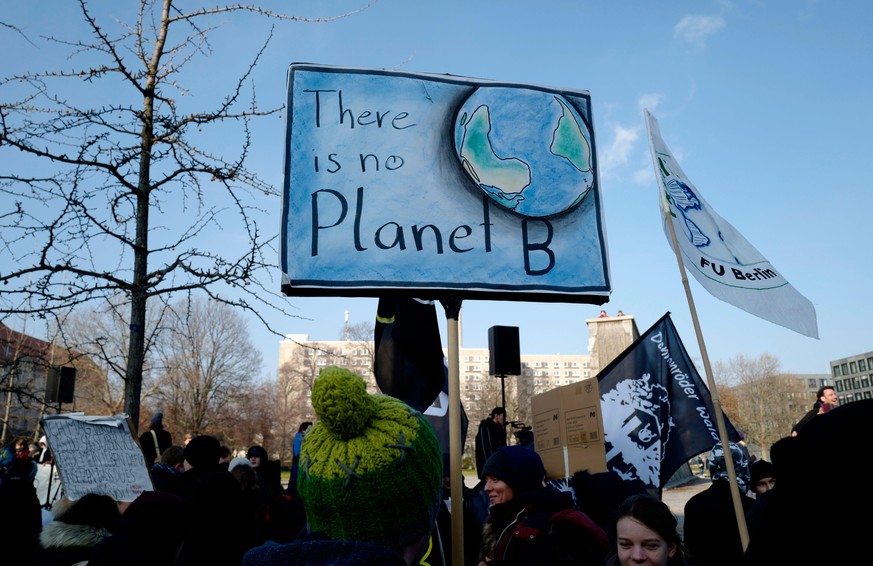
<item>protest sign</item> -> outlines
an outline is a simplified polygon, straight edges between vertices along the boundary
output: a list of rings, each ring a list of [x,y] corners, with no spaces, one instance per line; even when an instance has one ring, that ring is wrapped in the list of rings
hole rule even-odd
[[[48,415],[41,420],[67,497],[74,501],[89,493],[109,495],[119,501],[132,501],[144,491],[152,491],[153,487],[142,451],[134,435],[127,415],[103,416],[87,416],[82,413]]]

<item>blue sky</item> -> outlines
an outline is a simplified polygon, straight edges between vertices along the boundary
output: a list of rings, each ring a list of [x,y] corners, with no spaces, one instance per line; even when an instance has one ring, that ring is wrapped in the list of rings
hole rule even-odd
[[[293,62],[437,73],[589,91],[591,95],[613,290],[605,310],[633,315],[642,333],[668,310],[691,356],[699,358],[699,350],[678,267],[660,225],[657,188],[641,109],[648,108],[659,121],[663,137],[687,175],[714,210],[745,236],[817,309],[819,341],[758,318],[710,296],[693,278],[689,281],[710,361],[772,353],[787,373],[828,373],[828,361],[873,349],[869,327],[873,312],[869,291],[873,276],[870,222],[873,200],[868,171],[873,147],[873,33],[873,3],[844,1],[646,2],[480,0],[427,2],[380,0],[362,12],[334,22],[281,24],[254,76],[263,107],[283,104],[287,67]],[[496,325],[519,326],[522,353],[587,353],[586,319],[598,315],[597,305],[465,301],[461,317],[464,346],[487,347],[487,328]],[[288,304],[300,318],[272,321],[284,331],[322,340],[338,339],[347,309],[352,323],[374,320],[375,299],[288,297]],[[213,37],[216,55],[191,87],[194,94],[225,76],[234,78],[259,47],[266,28],[261,20],[228,18]],[[278,186],[282,183],[284,122],[278,118],[256,128],[254,169]],[[30,22],[30,33],[69,25],[73,5],[55,0],[56,10],[18,6],[4,14],[4,22]],[[293,6],[293,13],[311,17],[330,16],[362,6],[361,1],[266,2],[271,7]],[[264,353],[264,374],[275,373],[279,340],[253,326],[253,337]],[[46,54],[32,49],[21,52],[27,64]]]

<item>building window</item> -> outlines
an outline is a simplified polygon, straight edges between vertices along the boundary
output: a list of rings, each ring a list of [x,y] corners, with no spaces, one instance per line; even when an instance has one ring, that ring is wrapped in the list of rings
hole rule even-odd
[[[848,375],[848,364],[846,363],[842,363],[841,366],[842,375]]]
[[[859,371],[863,372],[867,370],[866,362],[864,359],[860,359],[859,361],[858,359],[858,367]]]
[[[867,364],[868,368],[873,369],[873,357],[868,357],[866,361],[867,361]]]
[[[858,370],[857,369],[856,362],[853,361],[849,363],[850,373],[853,374],[857,373]]]
[[[840,377],[841,374],[839,365],[834,365],[832,368],[832,372],[834,377]]]
[[[864,389],[868,388],[870,383],[869,380],[869,376],[865,375],[861,377],[861,385],[862,389]]]

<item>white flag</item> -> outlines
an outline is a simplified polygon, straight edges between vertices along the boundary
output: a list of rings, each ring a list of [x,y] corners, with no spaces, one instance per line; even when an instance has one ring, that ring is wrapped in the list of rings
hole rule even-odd
[[[733,226],[722,218],[710,207],[684,173],[663,141],[655,118],[645,110],[651,152],[656,175],[660,183],[662,224],[672,248],[673,244],[667,219],[672,220],[684,264],[702,286],[714,296],[759,317],[813,338],[818,338],[817,320],[814,305],[796,290]]]

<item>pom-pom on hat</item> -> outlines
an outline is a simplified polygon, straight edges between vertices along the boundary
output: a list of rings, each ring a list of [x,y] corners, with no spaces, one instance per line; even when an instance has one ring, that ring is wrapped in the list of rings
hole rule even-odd
[[[304,438],[301,449],[298,485],[310,528],[333,539],[377,542],[396,549],[405,547],[431,532],[441,502],[442,482],[442,454],[432,427],[421,414],[396,398],[385,395],[368,395],[364,381],[358,375],[338,367],[323,368],[313,386],[311,400],[319,420]],[[373,516],[379,513],[390,514],[390,518]]]
[[[503,481],[511,487],[515,496],[535,489],[542,488],[545,477],[545,471],[543,463],[538,453],[528,448],[518,445],[514,445],[499,448],[487,460],[482,471],[482,477],[491,476]]]

